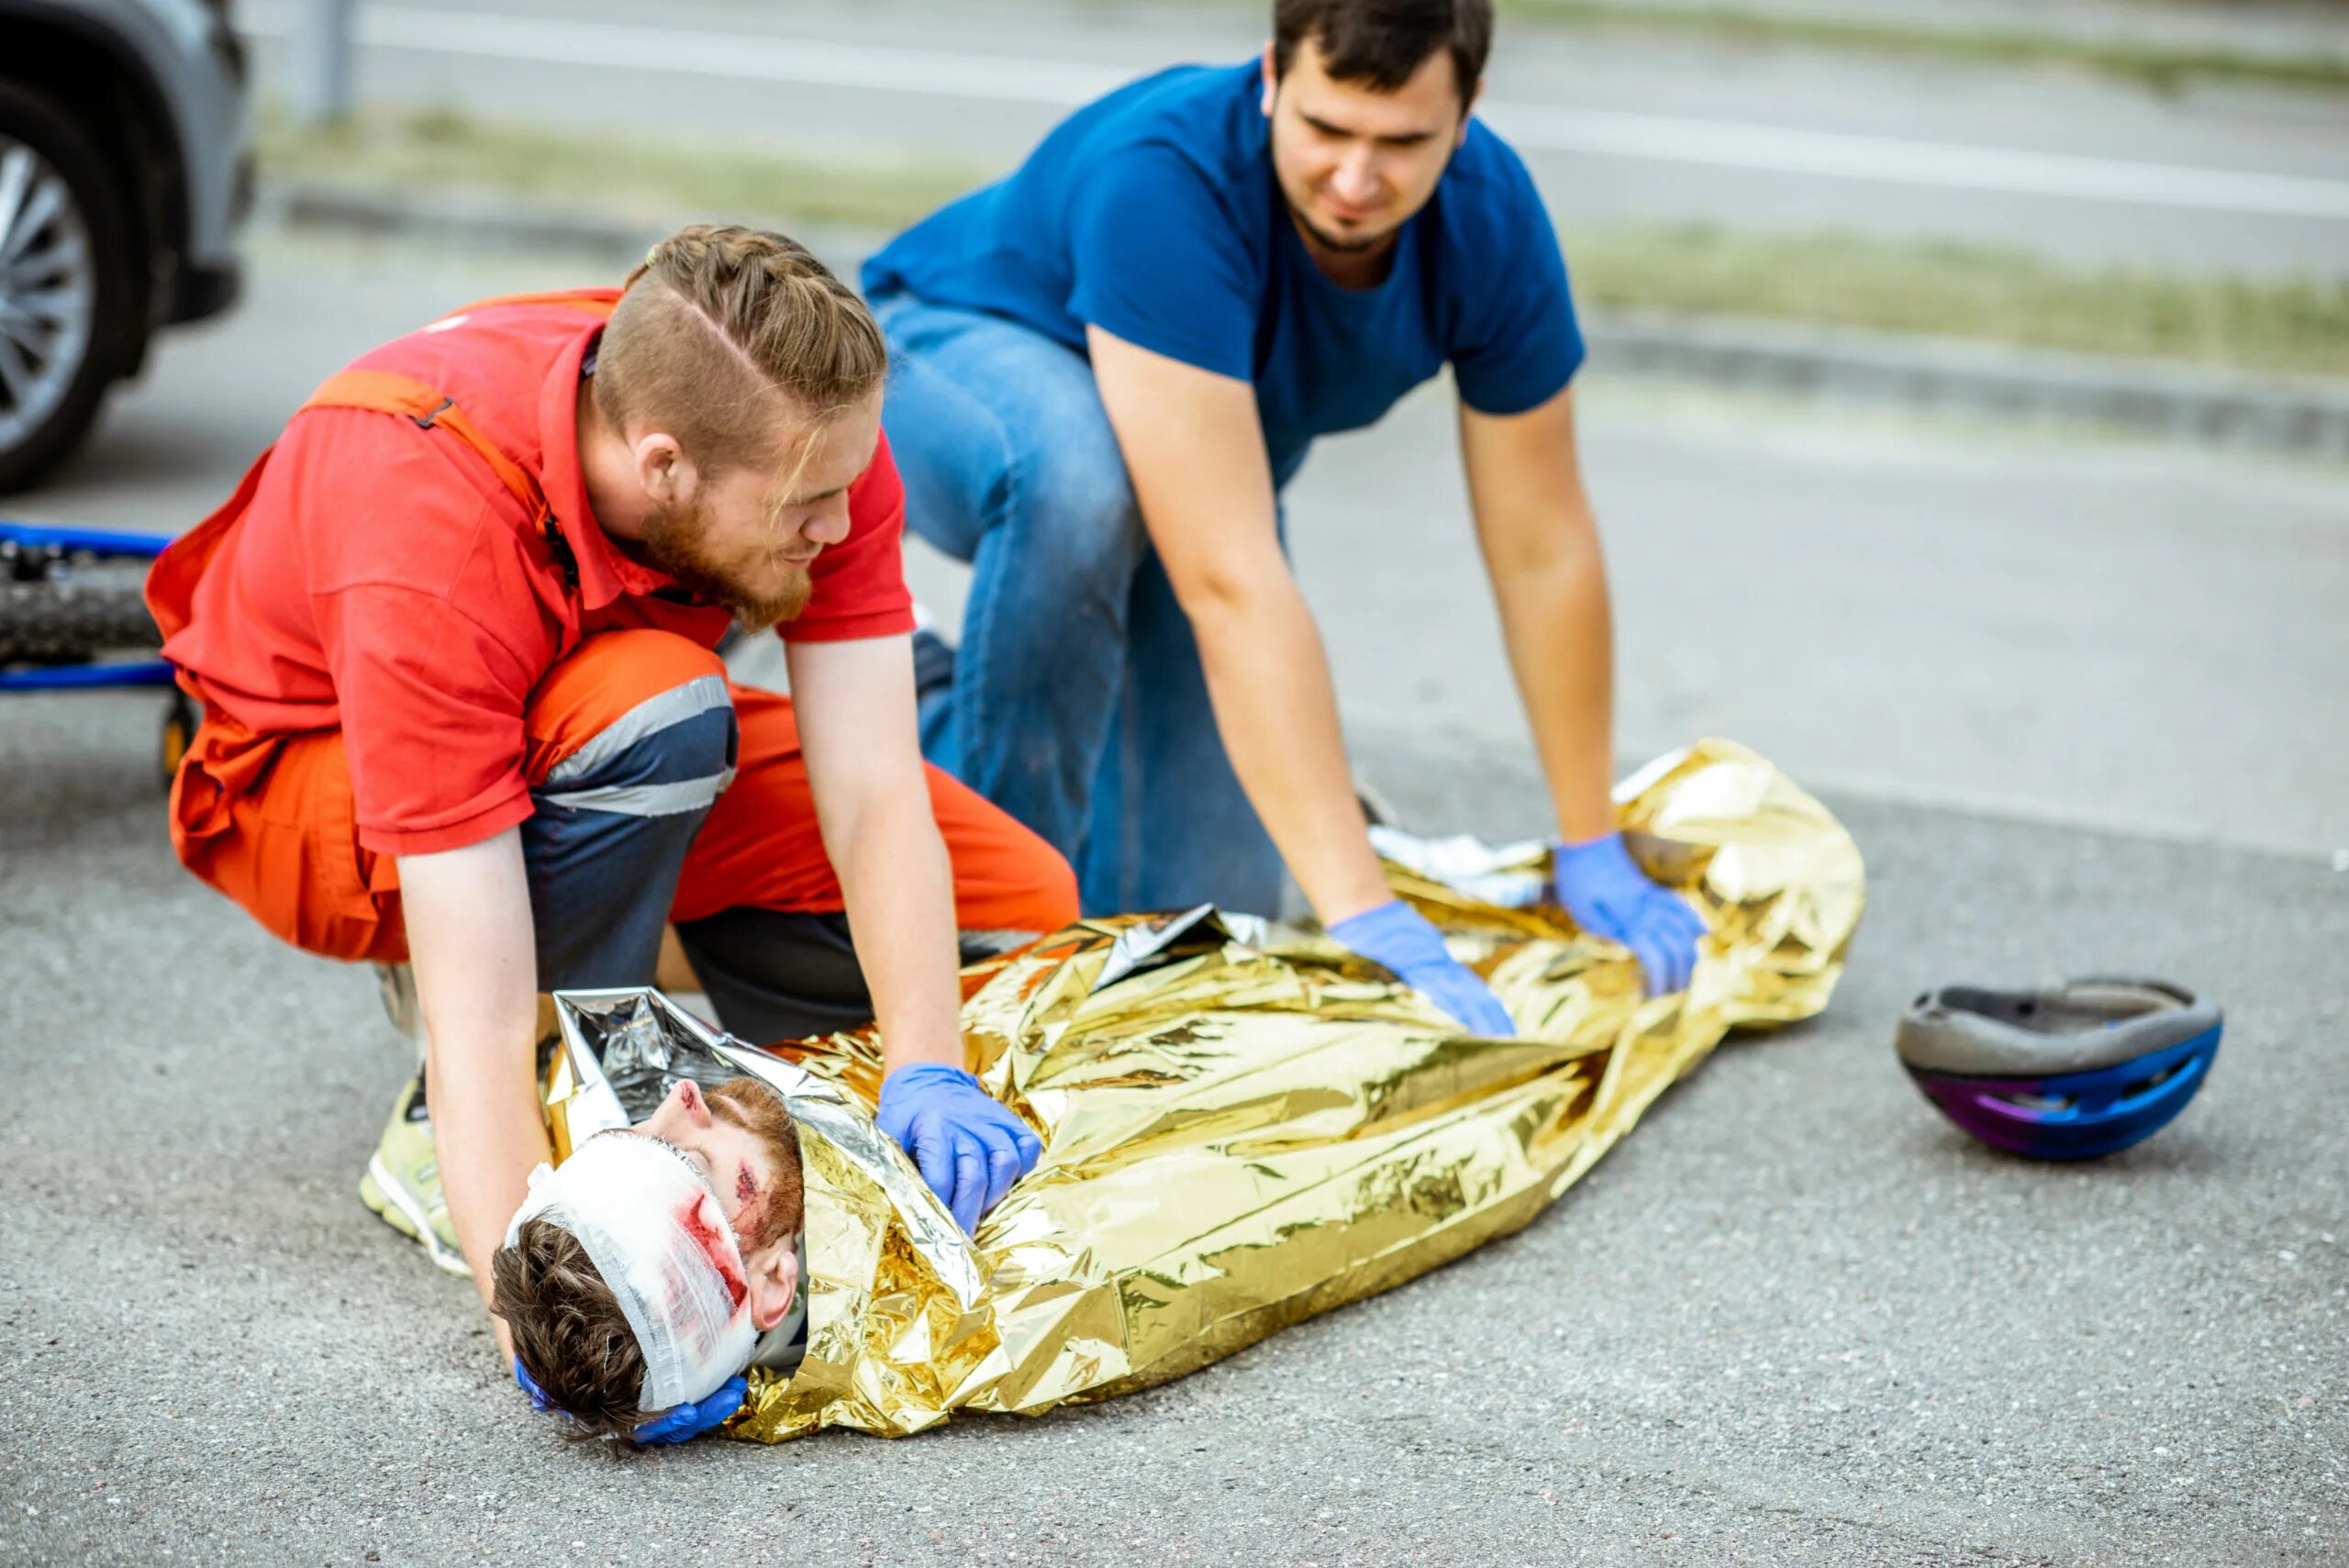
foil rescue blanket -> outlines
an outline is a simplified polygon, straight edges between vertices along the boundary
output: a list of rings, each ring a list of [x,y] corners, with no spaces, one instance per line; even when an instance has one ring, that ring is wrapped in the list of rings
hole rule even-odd
[[[1030,1413],[1141,1388],[1190,1372],[1307,1318],[1398,1284],[1531,1221],[1733,1029],[1807,1018],[1825,1006],[1865,903],[1862,859],[1840,823],[1766,762],[1733,744],[1711,740],[1660,760],[1618,788],[1620,821],[1649,873],[1695,898],[1712,928],[1687,992],[1648,1000],[1635,960],[1536,902],[1544,851],[1383,837],[1392,884],[1443,929],[1453,952],[1488,980],[1517,1022],[1516,1040],[1475,1040],[1393,977],[1316,934],[1198,911],[1086,921],[964,973],[968,1065],[1044,1138],[1041,1162],[967,1239],[873,1119],[881,1061],[870,1030],[755,1051],[706,1028],[651,991],[565,993],[558,1000],[565,1039],[544,1084],[558,1159],[585,1136],[646,1113],[678,1078],[757,1073],[780,1090],[798,1124],[807,1197],[806,1349],[795,1371],[751,1368],[750,1400],[726,1433],[772,1442],[830,1426],[903,1436],[970,1410]]]

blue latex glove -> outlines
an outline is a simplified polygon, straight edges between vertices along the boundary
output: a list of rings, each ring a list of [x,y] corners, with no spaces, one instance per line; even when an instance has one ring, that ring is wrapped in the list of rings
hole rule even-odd
[[[640,1444],[672,1444],[684,1442],[717,1428],[738,1413],[747,1397],[747,1378],[737,1374],[702,1401],[679,1406],[635,1429],[631,1438]],[[558,1409],[516,1358],[512,1368],[518,1385],[540,1413],[555,1413]]]
[[[747,1397],[747,1379],[737,1374],[699,1402],[679,1406],[635,1429],[631,1437],[640,1444],[673,1444],[685,1442],[711,1431],[740,1412]]]
[[[557,1408],[516,1357],[512,1362],[512,1371],[518,1385],[529,1399],[535,1410],[542,1414],[555,1412]]]
[[[1496,995],[1482,979],[1450,955],[1433,925],[1398,899],[1329,927],[1329,935],[1359,955],[1382,964],[1478,1037],[1514,1038],[1514,1024]]]
[[[1701,917],[1678,895],[1651,881],[1632,860],[1619,832],[1578,844],[1553,845],[1554,891],[1558,902],[1584,929],[1628,946],[1642,962],[1649,995],[1684,990],[1692,972],[1698,943],[1708,929]]]
[[[894,1070],[884,1081],[877,1118],[882,1130],[906,1149],[924,1178],[966,1233],[974,1232],[980,1219],[1040,1158],[1042,1144],[1031,1129],[987,1093],[969,1072],[940,1063],[915,1063]]]

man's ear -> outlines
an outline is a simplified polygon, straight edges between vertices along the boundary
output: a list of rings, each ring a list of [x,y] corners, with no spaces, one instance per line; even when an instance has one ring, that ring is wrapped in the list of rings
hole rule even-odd
[[[1262,112],[1269,118],[1274,112],[1277,85],[1275,44],[1269,40],[1265,44],[1261,60],[1263,89],[1261,102]]]
[[[753,1327],[763,1333],[778,1324],[788,1312],[796,1297],[798,1276],[797,1236],[788,1234],[744,1259]]]
[[[1455,150],[1464,146],[1469,130],[1469,122],[1482,95],[1484,84],[1481,79],[1471,92],[1464,107],[1459,132],[1455,141]]]
[[[709,1128],[714,1120],[714,1114],[706,1096],[691,1079],[680,1079],[672,1091],[670,1098],[675,1103],[679,1114],[693,1127],[698,1129]]]
[[[645,495],[659,506],[675,506],[689,498],[694,475],[691,466],[683,456],[681,446],[674,437],[656,430],[637,438],[630,450],[639,481]]]

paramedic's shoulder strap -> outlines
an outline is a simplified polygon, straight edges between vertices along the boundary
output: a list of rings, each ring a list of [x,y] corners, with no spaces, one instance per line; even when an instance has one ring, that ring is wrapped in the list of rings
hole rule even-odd
[[[573,308],[596,317],[608,317],[623,291],[611,288],[590,289],[527,293],[495,296],[477,301],[451,313],[451,317],[461,317],[476,311],[512,306],[557,306]]]
[[[576,570],[540,485],[458,408],[453,399],[421,382],[384,371],[345,371],[328,379],[303,404],[302,408],[351,408],[406,417],[425,431],[443,427],[472,447],[522,506],[574,584]],[[168,642],[190,626],[196,586],[206,566],[250,507],[273,449],[263,450],[250,466],[233,497],[166,549],[150,570],[144,596]],[[483,309],[513,306],[568,307],[595,317],[608,317],[620,295],[618,289],[509,295],[477,302],[448,319]]]
[[[453,399],[427,384],[390,372],[347,370],[329,378],[304,404],[300,412],[315,408],[352,408],[404,417],[422,429],[447,428],[477,452],[535,522],[543,524],[551,510],[537,482],[470,419]],[[619,291],[600,289],[505,295],[475,302],[444,318],[452,323],[478,311],[514,306],[562,306],[598,318],[609,317]]]
[[[345,371],[328,379],[301,406],[300,412],[322,408],[357,409],[404,417],[422,429],[446,428],[478,453],[535,522],[546,517],[549,508],[537,481],[473,424],[451,399],[427,384],[392,373],[370,371]]]

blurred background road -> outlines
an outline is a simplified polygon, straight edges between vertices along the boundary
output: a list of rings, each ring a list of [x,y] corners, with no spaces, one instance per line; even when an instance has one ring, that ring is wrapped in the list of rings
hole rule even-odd
[[[713,1445],[630,1466],[565,1448],[513,1409],[469,1301],[362,1211],[351,1189],[406,1065],[363,977],[276,948],[175,867],[152,785],[152,694],[0,698],[0,1073],[20,1086],[0,1136],[0,1354],[19,1416],[0,1441],[0,1562],[897,1562],[2349,1563],[2349,1135],[2337,1110],[2349,1006],[2349,461],[2318,450],[2190,444],[2107,427],[1628,373],[1600,345],[1578,397],[1616,586],[1621,766],[1707,732],[1752,744],[1831,798],[1869,854],[1874,906],[1835,1009],[1814,1027],[1725,1050],[1564,1204],[1520,1239],[1153,1395],[1032,1423],[974,1422],[900,1445],[825,1439],[767,1453]],[[2349,8],[2081,0],[1520,2],[1506,13],[1489,111],[1527,150],[1595,307],[2086,351],[2123,377],[2191,365],[2341,395],[2349,351]],[[632,258],[616,234],[687,215],[764,217],[814,232],[843,265],[903,216],[1007,166],[1069,106],[1141,69],[1252,50],[1259,7],[1221,4],[732,3],[496,0],[489,6],[362,6],[355,121],[304,129],[280,107],[293,5],[240,6],[259,72],[264,198],[239,310],[162,340],[73,462],[5,510],[44,520],[176,531],[215,506],[305,393],[346,358],[479,295],[614,279]],[[1547,826],[1467,528],[1446,392],[1431,388],[1375,429],[1319,448],[1290,498],[1296,559],[1329,643],[1360,766],[1420,827],[1510,836]],[[2173,1130],[2096,1169],[2052,1172],[1987,1156],[1932,1118],[1891,1062],[1891,1018],[1920,984],[2104,969],[2177,973],[2228,1001],[2229,1046],[2209,1092]],[[953,623],[961,571],[917,551],[916,590]],[[564,217],[569,241],[524,241],[506,214]],[[370,230],[294,200],[360,195]]]
[[[1715,39],[1548,34],[1518,28],[1494,64],[1481,112],[1528,155],[1564,232],[1624,219],[1690,219],[1782,229],[1846,228],[1875,234],[2021,241],[2065,257],[2288,270],[2349,267],[2349,98],[2246,102],[2239,93],[2154,96],[2125,83],[1972,69],[1932,55],[1898,61],[1754,49]],[[1125,80],[1175,61],[1242,61],[1262,45],[1265,24],[1254,6],[1090,4],[953,6],[895,0],[856,6],[681,0],[651,22],[621,0],[502,0],[495,7],[367,6],[358,30],[369,99],[384,104],[468,106],[490,116],[609,133],[619,125],[852,158],[945,153],[988,174],[1008,167],[1065,112]],[[263,74],[273,69],[295,7],[283,2],[250,9]]]

